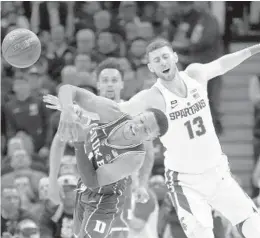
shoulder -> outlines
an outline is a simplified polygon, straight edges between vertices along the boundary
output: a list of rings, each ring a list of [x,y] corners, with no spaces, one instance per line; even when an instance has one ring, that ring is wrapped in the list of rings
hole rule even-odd
[[[207,82],[207,71],[204,64],[198,63],[193,63],[189,65],[183,72],[191,78],[194,79],[200,83],[203,84],[206,82]]]

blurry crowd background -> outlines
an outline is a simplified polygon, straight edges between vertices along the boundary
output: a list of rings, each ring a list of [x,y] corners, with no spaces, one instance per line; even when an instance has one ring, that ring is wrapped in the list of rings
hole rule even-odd
[[[42,96],[49,93],[56,95],[60,84],[70,84],[82,87],[96,94],[101,94],[96,85],[95,67],[106,58],[112,57],[117,58],[124,75],[124,87],[114,88],[121,96],[121,100],[127,100],[140,91],[149,87],[156,81],[156,77],[146,68],[145,47],[153,39],[159,37],[168,39],[179,56],[179,68],[183,69],[192,62],[207,63],[228,52],[231,35],[246,35],[249,30],[248,25],[237,16],[234,21],[230,20],[230,14],[241,15],[244,20],[245,9],[252,12],[253,30],[259,29],[259,4],[243,2],[247,8],[236,8],[230,3],[220,3],[215,14],[212,2],[49,2],[1,2],[1,42],[7,33],[16,28],[28,28],[37,34],[41,41],[42,47],[41,57],[35,65],[28,69],[19,69],[12,67],[2,58],[1,77],[1,178],[2,182],[1,209],[1,233],[3,237],[11,237],[16,234],[20,237],[53,237],[72,238],[72,217],[75,195],[74,191],[77,180],[75,160],[73,147],[68,144],[63,157],[59,180],[64,189],[65,196],[62,205],[45,206],[51,202],[47,199],[49,155],[50,146],[57,129],[59,121],[59,111],[49,111],[42,102]],[[163,155],[164,149],[160,141],[156,139],[154,146],[155,162],[150,181],[150,186],[157,195],[158,210],[158,237],[185,238],[173,207],[166,194],[163,175]],[[208,90],[213,119],[218,134],[222,134],[221,115],[219,109],[221,79],[217,78],[210,81]],[[226,221],[213,210],[216,237],[221,238],[239,237]]]

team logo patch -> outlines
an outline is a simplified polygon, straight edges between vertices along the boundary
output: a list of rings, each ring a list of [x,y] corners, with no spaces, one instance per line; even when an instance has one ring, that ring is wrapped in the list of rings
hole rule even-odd
[[[105,157],[107,161],[110,161],[111,159],[111,155],[109,154],[108,153]]]

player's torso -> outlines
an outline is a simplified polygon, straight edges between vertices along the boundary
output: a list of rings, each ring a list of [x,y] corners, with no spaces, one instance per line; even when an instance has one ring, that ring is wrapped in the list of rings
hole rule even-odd
[[[124,115],[116,121],[108,124],[103,124],[105,125],[100,124],[95,128],[90,131],[89,140],[86,150],[88,154],[88,158],[92,163],[96,171],[100,167],[106,164],[112,163],[118,159],[126,153],[130,151],[138,151],[143,150],[143,144],[138,145],[128,146],[129,147],[124,146],[120,146],[110,145],[107,139],[110,134],[119,126],[123,123],[130,119],[128,115]],[[127,177],[116,182],[112,184],[104,186],[96,189],[99,193],[123,193],[128,185],[129,187],[131,183],[131,178]]]
[[[190,173],[200,173],[216,165],[222,155],[221,147],[213,124],[207,93],[207,88],[195,80],[187,76],[184,72],[179,72],[186,85],[187,91],[187,98],[180,97],[171,92],[162,85],[159,80],[155,85],[161,93],[165,101],[167,118],[169,123],[169,131],[160,139],[166,148],[165,157],[165,167],[179,172]]]

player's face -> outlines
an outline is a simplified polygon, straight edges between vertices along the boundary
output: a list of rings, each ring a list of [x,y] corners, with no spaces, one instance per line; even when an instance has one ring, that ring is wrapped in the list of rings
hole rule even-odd
[[[163,47],[155,50],[149,53],[149,61],[148,66],[149,70],[153,73],[159,78],[166,81],[171,81],[175,78],[176,70],[177,69],[176,64],[178,60],[177,54],[172,51],[167,45]]]
[[[134,139],[139,138],[141,142],[142,141],[151,140],[155,138],[159,135],[159,128],[155,117],[153,113],[151,112],[144,112],[134,117],[131,123],[127,124],[127,133],[128,138]]]
[[[120,94],[122,89],[123,89],[123,82],[122,77],[120,73],[117,69],[111,69],[113,68],[109,69],[106,69],[102,70],[99,76],[97,85],[99,92],[100,96],[102,96],[110,99],[113,100],[120,98]]]

